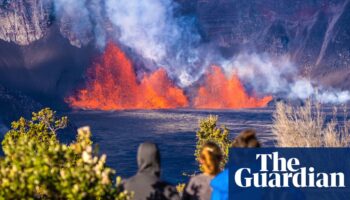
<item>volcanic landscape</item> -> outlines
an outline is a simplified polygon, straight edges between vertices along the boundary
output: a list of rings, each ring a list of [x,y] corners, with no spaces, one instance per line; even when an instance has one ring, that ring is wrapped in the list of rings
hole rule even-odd
[[[255,128],[264,146],[274,146],[274,139],[271,129],[274,106],[277,101],[291,102],[301,105],[306,98],[313,98],[327,104],[327,113],[330,117],[332,105],[346,104],[350,99],[349,82],[350,50],[350,4],[348,0],[297,0],[269,1],[199,0],[155,0],[151,1],[141,0],[136,4],[128,0],[76,0],[69,3],[65,0],[0,0],[0,129],[2,138],[12,122],[22,116],[29,118],[32,112],[48,106],[57,111],[58,115],[67,115],[70,120],[69,126],[60,138],[66,142],[72,140],[77,127],[89,125],[93,133],[93,141],[99,145],[101,153],[107,153],[107,163],[117,170],[117,174],[127,177],[136,171],[136,152],[138,144],[145,141],[153,141],[159,144],[162,154],[163,176],[173,183],[184,182],[188,177],[182,173],[193,174],[198,168],[193,155],[195,148],[195,133],[198,126],[198,120],[211,114],[219,116],[219,123],[228,127],[232,137],[245,128]]]

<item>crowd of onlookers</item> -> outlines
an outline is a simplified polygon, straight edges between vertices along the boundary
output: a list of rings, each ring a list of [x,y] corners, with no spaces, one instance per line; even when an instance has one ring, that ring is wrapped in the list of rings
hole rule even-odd
[[[133,176],[123,182],[122,186],[124,190],[133,192],[133,199],[137,200],[160,199],[172,199],[195,200],[227,200],[229,191],[229,178],[228,169],[221,170],[220,165],[223,158],[223,154],[219,146],[213,142],[208,142],[203,145],[200,151],[199,163],[203,173],[192,176],[181,193],[180,194],[174,186],[160,179],[160,174],[161,170],[160,163],[160,153],[156,144],[146,142],[141,144],[138,149],[137,159],[138,167],[138,172]],[[247,129],[238,135],[234,140],[231,147],[260,147],[260,143],[257,139],[255,131],[251,129]]]

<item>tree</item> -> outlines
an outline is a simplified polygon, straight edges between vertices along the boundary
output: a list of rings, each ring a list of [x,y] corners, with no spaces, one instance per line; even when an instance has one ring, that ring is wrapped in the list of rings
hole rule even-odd
[[[12,129],[6,134],[2,144],[5,157],[0,159],[0,199],[127,199],[131,196],[125,192],[119,191],[117,185],[113,184],[111,180],[115,171],[105,166],[106,155],[98,156],[97,152],[93,150],[90,131],[88,127],[79,129],[76,141],[69,145],[62,144],[57,140],[56,135],[57,131],[66,127],[67,123],[67,117],[57,118],[55,112],[47,108],[33,114],[32,120],[28,120],[21,118],[17,121],[12,123]]]
[[[222,170],[225,166],[228,160],[229,153],[229,149],[231,144],[231,140],[229,138],[229,131],[224,125],[220,128],[217,127],[218,116],[209,115],[208,117],[199,121],[199,129],[196,134],[197,141],[196,146],[195,154],[197,162],[198,160],[199,162],[200,152],[202,148],[202,147],[206,142],[210,141],[214,142],[219,145],[222,151],[223,155],[223,160],[221,164],[221,168]]]

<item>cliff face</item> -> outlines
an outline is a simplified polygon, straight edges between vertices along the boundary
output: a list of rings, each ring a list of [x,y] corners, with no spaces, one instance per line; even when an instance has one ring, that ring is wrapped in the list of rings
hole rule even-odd
[[[88,45],[82,46],[80,42],[81,38],[77,39],[69,28],[63,28],[68,26],[69,20],[58,20],[53,16],[54,10],[52,2],[48,0],[8,0],[6,1],[0,0],[0,83],[10,89],[22,91],[34,97],[57,99],[61,102],[66,92],[75,87],[82,79],[82,75],[96,53],[94,48]],[[49,99],[46,101],[51,102]]]
[[[86,19],[85,16],[77,17],[80,15],[72,16],[71,14],[72,10],[66,10],[61,6],[57,5],[56,6],[52,0],[0,0],[0,39],[9,42],[13,42],[22,46],[31,44],[31,43],[40,39],[47,35],[48,31],[53,24],[55,24],[59,27],[59,31],[63,37],[67,38],[72,45],[78,47],[86,46],[93,38],[92,27],[87,30],[80,28],[80,30],[73,30],[78,28],[73,26],[73,21],[76,20],[85,21],[89,22],[90,19]],[[74,8],[75,9],[79,10],[79,8]]]
[[[43,37],[46,33],[49,26],[51,22],[50,16],[52,12],[52,5],[49,1],[37,0],[21,0],[17,1],[3,1],[2,4],[0,2],[0,39],[9,42],[13,42],[20,45],[27,45]]]
[[[350,56],[350,28],[349,24],[350,18],[350,2],[347,0],[322,0],[318,1],[298,0],[289,1],[287,0],[278,1],[270,0],[263,1],[255,0],[250,1],[230,0],[221,0],[217,1],[203,0],[198,0],[196,6],[196,13],[198,14],[202,27],[210,40],[213,41],[229,56],[241,51],[247,51],[268,52],[274,55],[279,55],[288,54],[301,70],[303,75],[310,76],[316,80],[325,84],[343,88],[350,88],[350,82],[347,77],[349,76]]]

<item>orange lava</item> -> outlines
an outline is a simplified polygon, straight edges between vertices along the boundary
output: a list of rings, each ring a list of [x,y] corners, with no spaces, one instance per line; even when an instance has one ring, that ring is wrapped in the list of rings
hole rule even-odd
[[[142,80],[138,82],[134,69],[131,62],[121,50],[115,44],[109,44],[106,49],[99,62],[93,65],[87,72],[87,83],[85,88],[78,91],[76,94],[65,99],[66,101],[71,107],[76,108],[96,110],[111,110],[134,109],[160,109],[171,108],[188,107],[188,102],[187,98],[184,94],[183,90],[175,86],[168,76],[164,69],[160,69],[148,75],[145,75]]]
[[[272,96],[268,96],[261,98],[257,98],[253,96],[249,96],[246,92],[242,84],[238,78],[234,73],[231,78],[227,78],[221,68],[217,66],[212,66],[207,72],[205,76],[204,84],[199,87],[197,91],[197,95],[194,100],[194,108],[208,108],[217,109],[230,108],[228,109],[248,108],[265,107],[272,100]]]
[[[176,86],[170,79],[165,70],[161,68],[152,73],[144,75],[142,79],[138,81],[132,64],[125,54],[115,44],[109,44],[106,48],[105,52],[101,57],[98,62],[88,69],[87,74],[87,82],[85,88],[77,91],[74,95],[64,99],[72,108],[95,110],[112,110],[135,109],[160,109],[189,107],[189,102],[182,89]],[[247,94],[242,84],[235,74],[231,78],[227,78],[221,68],[217,66],[212,66],[205,75],[204,83],[197,89],[196,96],[192,99],[191,104],[194,108],[230,109],[245,108],[264,107],[272,100],[272,96],[268,96],[261,98],[254,97]]]

